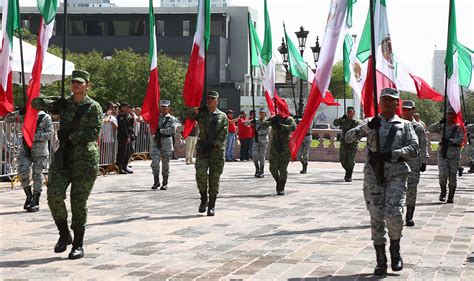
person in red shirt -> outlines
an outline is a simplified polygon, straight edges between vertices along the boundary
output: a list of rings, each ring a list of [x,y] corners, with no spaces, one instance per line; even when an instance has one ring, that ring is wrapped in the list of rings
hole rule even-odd
[[[248,120],[245,111],[243,111],[242,110],[237,123],[238,127],[238,135],[241,147],[240,150],[240,160],[243,161],[247,161],[250,159],[250,155],[249,151],[252,140],[252,128],[247,122]]]
[[[255,110],[252,109],[251,111],[250,109],[248,121],[250,122],[251,129],[250,136],[251,134],[251,139],[248,152],[249,158],[253,160],[253,155],[252,150],[253,152],[253,140],[255,137],[255,125],[254,121],[256,117]]]
[[[233,119],[233,111],[229,109],[226,113],[228,118],[228,132],[226,141],[225,160],[226,162],[234,161],[233,150],[235,142],[236,136],[236,120],[238,119]]]

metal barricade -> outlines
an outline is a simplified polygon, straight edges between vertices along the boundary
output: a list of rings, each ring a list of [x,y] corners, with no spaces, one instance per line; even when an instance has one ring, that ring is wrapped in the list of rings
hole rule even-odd
[[[145,160],[149,159],[150,139],[150,131],[149,126],[147,123],[143,122],[137,122],[134,126],[134,130],[136,138],[135,137],[134,148],[134,154],[132,155],[132,159],[137,160]]]
[[[0,175],[2,181],[10,181],[12,177],[17,174],[18,161],[18,157],[20,146],[22,141],[21,124],[17,123],[13,123],[2,121],[0,121],[0,128],[1,150],[1,166]]]

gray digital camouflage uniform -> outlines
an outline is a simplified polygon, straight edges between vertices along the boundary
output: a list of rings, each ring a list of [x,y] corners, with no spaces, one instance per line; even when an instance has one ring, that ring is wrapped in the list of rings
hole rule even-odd
[[[152,171],[154,175],[159,175],[160,171],[160,159],[162,162],[162,177],[169,177],[169,164],[173,150],[174,150],[173,144],[172,137],[176,132],[176,130],[179,124],[178,120],[170,114],[165,115],[160,115],[159,122],[159,137],[150,138],[150,155],[152,160],[151,165]],[[159,138],[159,143],[157,142],[157,138]]]
[[[269,142],[269,135],[271,128],[264,126],[265,119],[257,119],[255,124],[258,137],[258,143],[254,137],[253,140],[252,155],[253,161],[258,163],[262,173],[264,169],[265,158]]]
[[[369,154],[364,166],[364,185],[363,190],[367,208],[370,214],[372,238],[374,245],[383,245],[386,243],[385,232],[385,227],[387,225],[389,240],[398,240],[401,238],[403,226],[403,216],[402,199],[406,191],[407,185],[407,179],[410,168],[406,161],[415,158],[418,152],[418,139],[411,123],[395,115],[392,119],[386,120],[382,117],[379,133],[381,151],[386,152],[391,151],[392,158],[390,162],[384,162],[384,183],[378,183],[374,170],[370,164]],[[368,152],[376,152],[375,130],[369,128],[367,124],[371,118],[369,118],[362,124],[348,131],[345,137],[346,143],[352,143],[359,140],[363,137],[367,137],[368,148]],[[396,133],[390,146],[386,149],[387,137],[392,126],[397,126]]]

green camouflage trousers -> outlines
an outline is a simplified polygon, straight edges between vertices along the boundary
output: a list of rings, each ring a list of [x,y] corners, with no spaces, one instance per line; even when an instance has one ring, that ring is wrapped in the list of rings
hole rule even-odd
[[[205,152],[200,149],[197,150],[196,155],[196,161],[195,165],[197,186],[199,190],[199,192],[203,194],[207,193],[211,196],[216,196],[219,192],[219,183],[220,177],[223,171],[224,165],[224,149],[217,148],[219,149],[212,149],[210,153]]]
[[[341,164],[345,171],[349,172],[352,174],[355,164],[355,159],[357,151],[358,146],[357,142],[350,144],[344,143],[346,142],[341,142],[341,145],[339,151],[339,155]]]
[[[67,221],[68,214],[65,203],[67,187],[71,184],[70,199],[72,215],[71,229],[78,230],[84,229],[87,221],[87,201],[93,187],[98,174],[98,151],[88,151],[96,155],[89,157],[86,155],[68,162],[65,169],[60,169],[55,161],[53,161],[49,170],[49,179],[47,187],[47,193],[48,205],[55,221]]]
[[[386,244],[385,232],[385,226],[387,226],[389,239],[392,240],[397,240],[401,238],[403,226],[403,210],[402,203],[407,187],[407,174],[402,174],[386,178],[386,183],[382,185],[377,184],[377,181],[374,173],[370,165],[366,164],[364,171],[364,188],[363,188],[366,205],[370,215],[370,219],[372,238],[375,245]]]
[[[281,152],[279,151],[272,145],[270,151],[269,169],[272,175],[276,182],[280,181],[286,183],[287,177],[288,172],[287,171],[288,165],[290,161],[290,152],[288,147],[286,146]]]

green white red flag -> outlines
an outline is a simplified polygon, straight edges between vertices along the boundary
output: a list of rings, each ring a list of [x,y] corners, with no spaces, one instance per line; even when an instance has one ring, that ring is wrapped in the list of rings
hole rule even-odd
[[[198,11],[196,32],[194,36],[194,41],[184,86],[183,95],[185,106],[190,107],[198,107],[201,103],[203,91],[204,91],[206,65],[206,59],[205,54],[209,44],[210,38],[210,19],[211,11],[210,0],[198,0]],[[195,121],[193,120],[186,119],[184,125],[184,129],[182,134],[185,139],[190,133],[194,127]]]
[[[38,111],[31,106],[31,101],[40,95],[41,81],[41,77],[43,66],[43,62],[48,49],[49,41],[52,36],[54,27],[56,14],[57,12],[58,0],[38,0],[37,5],[41,15],[41,20],[40,29],[38,33],[38,39],[35,59],[27,91],[27,95],[28,99],[26,105],[26,113],[22,127],[24,139],[28,146],[31,147],[34,140],[36,129]]]
[[[153,5],[153,0],[149,0],[149,28],[150,32],[149,36],[150,38],[149,55],[150,63],[150,72],[148,82],[147,90],[142,107],[142,116],[145,121],[150,124],[150,132],[154,135],[158,127],[159,117],[160,112],[159,111],[160,91],[158,74],[157,63],[157,53],[156,30],[155,19]]]
[[[463,87],[467,88],[474,91],[474,51],[465,46],[458,42],[457,43],[458,60],[459,78],[459,84]]]
[[[2,21],[2,27],[3,27],[1,44],[0,65],[0,116],[3,116],[8,113],[14,111],[13,97],[12,78],[13,48],[13,40],[14,32],[20,28],[20,24],[18,16],[19,12],[19,8],[16,0],[3,0]]]

